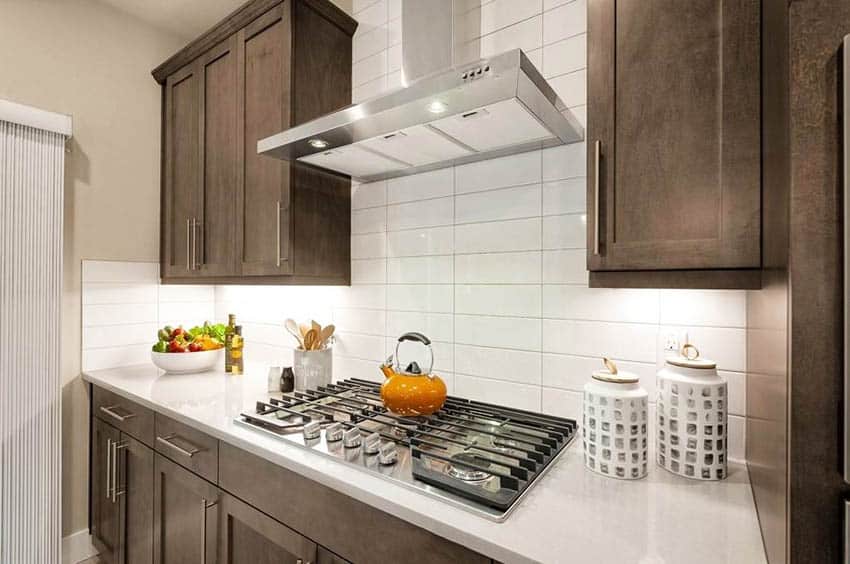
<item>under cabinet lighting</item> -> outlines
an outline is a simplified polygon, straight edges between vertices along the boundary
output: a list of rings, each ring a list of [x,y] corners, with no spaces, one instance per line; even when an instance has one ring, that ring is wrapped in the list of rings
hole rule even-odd
[[[437,114],[443,113],[447,110],[447,106],[443,102],[437,101],[432,101],[428,106],[428,111],[432,113]]]
[[[326,141],[319,139],[312,139],[308,141],[309,145],[317,149],[323,149],[327,147],[328,147],[328,143]]]

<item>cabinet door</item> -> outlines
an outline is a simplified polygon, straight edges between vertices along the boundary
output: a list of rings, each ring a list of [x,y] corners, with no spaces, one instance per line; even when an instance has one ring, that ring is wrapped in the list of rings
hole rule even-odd
[[[217,560],[217,552],[216,539],[219,493],[216,487],[167,459],[159,454],[155,454],[154,499],[154,564],[179,564],[188,563],[215,564]]]
[[[221,499],[221,530],[219,536],[220,540],[222,564],[293,564],[316,563],[317,545],[305,537],[292,530],[256,509],[225,493]]]
[[[161,227],[161,276],[174,278],[195,276],[198,250],[192,246],[197,232],[198,209],[200,198],[200,142],[199,137],[200,115],[200,83],[197,64],[193,63],[168,77],[165,87],[163,158],[163,181]]]
[[[200,199],[196,213],[195,236],[195,274],[199,276],[222,276],[235,274],[234,209],[236,198],[237,145],[237,69],[236,36],[234,35],[200,57],[198,64],[200,120]]]
[[[257,154],[257,141],[290,127],[290,97],[291,83],[290,64],[292,53],[290,25],[290,2],[285,2],[259,18],[239,32],[239,91],[242,121],[240,125],[239,143],[241,186],[237,200],[237,253],[241,262],[241,275],[289,275],[293,269],[291,253],[292,222],[290,212],[290,165],[286,162]]]
[[[588,0],[588,117],[587,132],[588,270],[595,271],[760,268],[760,9],[758,0],[641,0]]]
[[[323,547],[319,546],[318,551],[317,564],[351,564],[350,562]]]
[[[113,500],[112,489],[117,477],[117,470],[114,464],[114,444],[120,443],[120,432],[116,429],[96,418],[92,418],[92,449],[90,479],[91,511],[91,532],[94,543],[100,554],[100,559],[107,564],[119,564],[121,549],[121,509],[118,496]]]
[[[118,493],[121,497],[122,505],[121,511],[122,521],[122,558],[119,560],[125,564],[150,564],[153,560],[153,528],[154,454],[153,450],[128,435],[122,433],[118,459],[119,471]]]

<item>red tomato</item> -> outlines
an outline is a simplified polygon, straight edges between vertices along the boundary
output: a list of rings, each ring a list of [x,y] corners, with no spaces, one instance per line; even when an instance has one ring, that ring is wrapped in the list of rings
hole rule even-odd
[[[168,351],[174,353],[179,353],[186,352],[186,348],[180,345],[176,340],[173,340],[168,343]]]
[[[184,331],[182,327],[178,327],[172,331],[171,338],[173,339],[180,335],[184,333]]]
[[[203,348],[201,344],[196,342],[192,342],[188,347],[189,352],[198,352],[203,350]]]

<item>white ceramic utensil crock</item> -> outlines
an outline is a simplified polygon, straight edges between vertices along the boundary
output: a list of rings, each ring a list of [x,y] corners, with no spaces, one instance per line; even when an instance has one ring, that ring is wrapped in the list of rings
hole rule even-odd
[[[603,358],[606,368],[593,372],[591,381],[584,385],[583,418],[583,439],[585,464],[588,469],[606,476],[624,479],[638,479],[647,475],[647,453],[648,393],[639,385],[639,379],[635,374],[619,371],[612,361]]]
[[[675,474],[698,480],[723,480],[727,473],[727,382],[717,372],[714,361],[700,358],[698,348],[688,343],[683,346],[679,355],[666,359],[666,365],[658,372],[657,385],[657,406],[656,453],[658,465]]]

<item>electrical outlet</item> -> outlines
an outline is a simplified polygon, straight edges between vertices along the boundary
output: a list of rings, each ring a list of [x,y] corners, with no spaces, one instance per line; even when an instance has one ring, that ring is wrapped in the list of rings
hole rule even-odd
[[[677,335],[671,333],[666,336],[664,348],[667,351],[674,351],[674,352],[679,350],[679,340]]]

